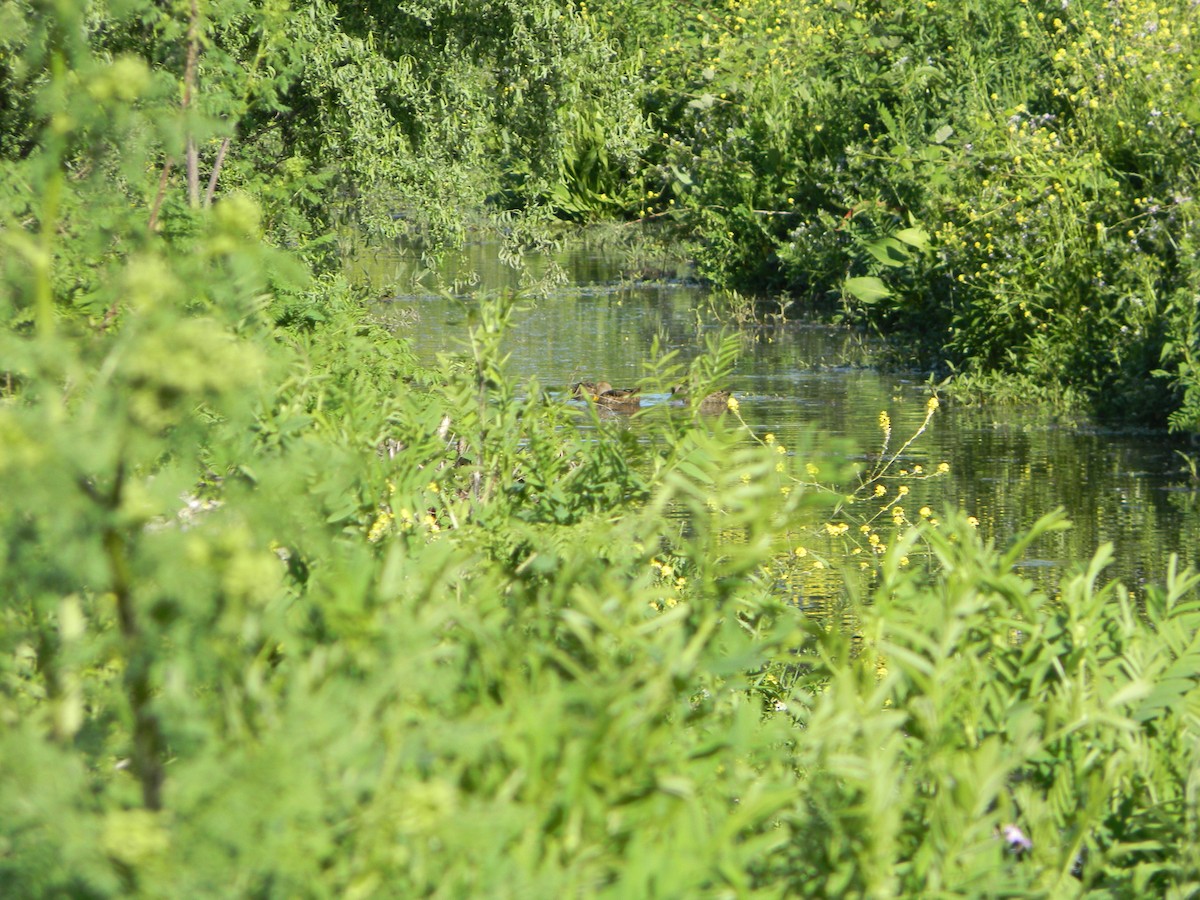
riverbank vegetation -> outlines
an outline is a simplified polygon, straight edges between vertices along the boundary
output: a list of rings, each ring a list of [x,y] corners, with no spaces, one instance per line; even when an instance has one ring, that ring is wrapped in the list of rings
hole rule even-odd
[[[677,220],[698,241],[701,270],[719,282],[790,293],[802,307],[838,305],[843,317],[894,336],[905,360],[966,375],[980,389],[1031,394],[1111,419],[1195,430],[1197,417],[1197,124],[1200,119],[1196,9],[1189,3],[916,2],[884,5],[749,0],[711,6],[594,1],[586,8],[642,66],[648,85],[642,101],[655,135],[645,154],[660,175],[652,200],[633,203]]]
[[[832,6],[691,10],[687,28],[668,6],[571,7],[534,2],[359,4],[243,2],[44,4],[0,3],[0,776],[0,884],[6,897],[311,896],[1191,896],[1200,880],[1196,803],[1200,606],[1195,575],[1172,570],[1136,596],[1103,578],[1104,547],[1043,590],[1016,571],[1032,543],[1066,523],[1052,513],[1020,535],[984,536],[962,511],[928,508],[923,492],[941,470],[904,469],[886,412],[876,467],[861,473],[742,423],[736,397],[717,418],[683,406],[625,427],[505,371],[500,345],[515,298],[477,298],[467,351],[430,369],[415,363],[409,332],[373,322],[360,291],[339,273],[337,227],[382,236],[416,231],[430,252],[460,236],[466,210],[488,209],[504,226],[512,261],[544,239],[552,216],[670,217],[696,237],[711,277],[787,286],[797,297],[836,292],[848,318],[889,324],[923,309],[930,345],[971,347],[971,314],[1013,331],[988,298],[1023,303],[1012,366],[1074,320],[1090,340],[1075,349],[1158,353],[1186,425],[1193,333],[1176,332],[1189,271],[1190,198],[1127,222],[1144,253],[1117,246],[1112,279],[1154,340],[1102,343],[1135,321],[1082,315],[1117,295],[1059,292],[1079,305],[1061,310],[981,273],[962,289],[965,262],[1033,287],[1035,254],[1085,246],[1044,240],[1052,227],[1109,233],[1055,205],[1127,202],[1090,188],[1069,122],[1034,104],[985,141],[969,130],[963,102],[916,120],[900,47],[929,41],[928,85],[951,84],[990,53],[1014,104],[1028,74],[994,61],[1021,44],[1019,9],[972,38],[966,13],[923,4],[891,13]],[[1028,202],[1037,244],[1022,245],[1016,213],[972,221],[971,206],[928,210],[1000,183],[983,173],[1015,140],[1058,201]],[[1143,124],[1129,134],[1127,167],[1144,166],[1138,205],[1183,181],[1187,154]],[[729,372],[738,343],[717,341],[686,373],[697,402]],[[834,617],[806,615],[805,589],[831,571],[845,574]],[[1190,139],[1184,106],[1161,106],[1175,140]],[[1190,37],[1164,12],[1146,43]],[[903,198],[885,185],[907,160],[934,179],[910,173]],[[752,33],[732,57],[713,56],[724,33]],[[1049,42],[1065,36],[1029,9],[1029,29]],[[1165,43],[1148,72],[1186,66]],[[669,358],[653,374],[663,388],[685,375]],[[1111,97],[1057,98],[1091,111]],[[1045,167],[1062,152],[1061,195]],[[862,84],[837,75],[856,58]],[[871,99],[889,84],[896,109]]]

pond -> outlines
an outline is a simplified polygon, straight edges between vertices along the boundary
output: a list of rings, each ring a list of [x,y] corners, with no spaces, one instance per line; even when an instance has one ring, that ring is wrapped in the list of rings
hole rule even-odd
[[[1041,538],[1024,562],[1027,574],[1043,583],[1056,582],[1065,563],[1089,559],[1101,542],[1113,542],[1116,559],[1106,573],[1135,589],[1164,580],[1169,557],[1177,553],[1182,565],[1200,564],[1200,496],[1181,467],[1180,444],[1163,434],[1122,432],[1057,424],[1037,410],[975,408],[944,402],[929,428],[905,454],[898,465],[930,469],[949,462],[949,474],[913,484],[908,508],[956,506],[977,518],[982,534],[1002,547],[1039,516],[1062,506],[1075,527]],[[633,386],[644,374],[654,341],[686,362],[704,350],[704,335],[721,328],[709,311],[709,295],[702,287],[674,277],[648,284],[623,278],[618,255],[584,241],[556,257],[569,281],[525,303],[506,342],[509,372],[521,379],[535,377],[546,390],[562,390],[578,380],[606,380],[617,386]],[[744,420],[760,434],[772,433],[786,446],[865,460],[880,449],[879,413],[887,410],[893,423],[893,452],[921,424],[930,389],[923,374],[884,373],[871,367],[871,347],[857,335],[824,327],[786,324],[752,332],[728,385],[738,399]],[[451,297],[413,279],[420,266],[401,251],[359,257],[355,275],[369,279],[382,298],[379,315],[410,324],[418,357],[432,363],[440,353],[462,351],[475,293],[517,289],[520,276],[497,262],[495,243],[478,242],[446,262],[444,279],[480,280]]]

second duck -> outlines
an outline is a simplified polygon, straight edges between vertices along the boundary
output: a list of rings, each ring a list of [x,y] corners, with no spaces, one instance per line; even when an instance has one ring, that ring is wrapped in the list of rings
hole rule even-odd
[[[633,411],[639,409],[641,405],[638,389],[614,389],[610,383],[602,381],[595,384],[595,392],[591,397],[599,405],[612,409],[624,411]]]

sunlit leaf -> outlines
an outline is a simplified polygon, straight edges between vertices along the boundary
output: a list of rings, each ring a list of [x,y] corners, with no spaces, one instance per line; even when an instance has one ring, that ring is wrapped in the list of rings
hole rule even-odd
[[[873,276],[861,276],[849,278],[843,281],[843,289],[862,302],[870,304],[893,295],[881,279]]]

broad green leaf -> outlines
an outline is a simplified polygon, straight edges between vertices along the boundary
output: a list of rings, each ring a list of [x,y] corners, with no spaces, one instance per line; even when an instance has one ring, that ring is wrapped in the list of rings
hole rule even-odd
[[[867,245],[868,252],[883,264],[890,267],[902,267],[912,260],[908,250],[895,237],[886,237],[875,241]]]
[[[843,282],[843,289],[864,303],[873,303],[892,295],[882,280],[875,276],[850,277]]]
[[[910,227],[895,232],[893,236],[904,243],[924,251],[929,249],[929,244],[930,236],[923,228],[917,227]]]

